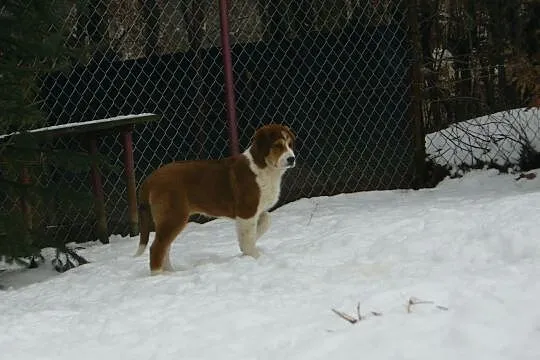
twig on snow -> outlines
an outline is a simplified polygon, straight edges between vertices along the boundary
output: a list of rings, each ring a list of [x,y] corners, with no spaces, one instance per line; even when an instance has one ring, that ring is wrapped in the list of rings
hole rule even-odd
[[[407,304],[407,313],[411,313],[412,312],[412,308],[414,305],[421,304],[432,304],[435,302],[431,301],[426,301],[420,300],[414,297],[410,297]]]
[[[410,297],[408,301],[407,306],[407,313],[411,313],[412,312],[412,308],[414,305],[421,304],[434,304],[434,302],[432,301],[424,300],[420,300],[414,297]],[[434,305],[437,309],[446,311],[449,310],[448,307],[436,304]]]
[[[515,177],[515,181],[517,181],[523,178],[529,180],[535,179],[536,177],[536,173],[532,172],[533,173],[521,173],[516,179]]]
[[[356,318],[350,315],[335,309],[332,309],[332,311],[345,320],[352,324],[354,324],[364,319],[366,319],[366,316],[362,316],[361,313],[360,307],[360,303],[359,301],[356,307],[357,316]],[[382,313],[374,311],[370,311],[371,315],[376,316],[382,316]]]
[[[358,320],[351,316],[338,310],[334,309],[332,309],[332,311],[345,320],[352,324],[355,324]]]
[[[307,224],[305,225],[310,225],[312,219],[314,215],[314,214],[318,208],[319,204],[320,203],[316,202],[314,207],[310,215],[310,217]]]

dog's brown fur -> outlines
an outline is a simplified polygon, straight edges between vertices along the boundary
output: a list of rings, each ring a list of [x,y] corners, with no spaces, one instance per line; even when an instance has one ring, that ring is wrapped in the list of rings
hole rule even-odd
[[[255,173],[278,171],[276,181],[280,181],[281,176],[285,170],[279,168],[280,157],[289,149],[291,153],[295,136],[286,126],[271,124],[258,129],[253,136],[252,143],[246,153],[217,160],[201,160],[172,162],[157,169],[144,181],[139,191],[140,235],[139,249],[136,255],[140,255],[144,250],[149,240],[149,234],[153,224],[155,231],[155,238],[150,248],[150,268],[153,274],[159,272],[165,267],[170,269],[169,250],[171,244],[187,224],[190,214],[202,214],[214,217],[223,217],[249,221],[254,219],[258,237],[266,230],[268,220],[267,207],[274,205],[275,201],[271,204],[261,204],[261,190]],[[243,249],[241,244],[241,250],[247,255],[255,255],[254,249]]]

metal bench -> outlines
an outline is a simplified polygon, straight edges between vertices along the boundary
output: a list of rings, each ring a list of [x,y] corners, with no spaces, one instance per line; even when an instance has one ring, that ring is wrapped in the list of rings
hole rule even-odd
[[[132,132],[136,124],[145,123],[159,119],[159,115],[148,113],[132,115],[127,115],[89,121],[65,124],[29,130],[28,132],[44,138],[49,137],[72,136],[82,135],[88,140],[88,152],[95,157],[98,153],[97,139],[102,135],[120,132],[123,149],[123,160],[127,191],[128,213],[130,235],[134,236],[139,233],[135,174],[134,167]],[[97,234],[99,239],[103,244],[108,243],[108,229],[102,180],[98,164],[92,161],[91,168],[91,182],[95,203],[95,208],[97,220]],[[30,212],[30,207],[25,199],[21,199],[23,211]],[[0,136],[0,141],[21,134],[17,132]],[[28,173],[23,170],[22,183],[29,183]]]

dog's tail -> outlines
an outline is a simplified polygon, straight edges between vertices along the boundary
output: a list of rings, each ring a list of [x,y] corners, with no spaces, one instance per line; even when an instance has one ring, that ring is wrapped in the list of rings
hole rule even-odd
[[[149,235],[153,221],[151,211],[151,207],[149,201],[149,191],[145,181],[141,187],[139,193],[139,204],[138,209],[139,217],[140,239],[138,248],[134,256],[136,257],[143,254],[149,241]]]

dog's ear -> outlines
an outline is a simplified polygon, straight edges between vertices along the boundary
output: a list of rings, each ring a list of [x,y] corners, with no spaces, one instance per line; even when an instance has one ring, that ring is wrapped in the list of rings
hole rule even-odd
[[[287,126],[285,126],[285,128],[293,143],[296,141],[296,136],[294,132]]]
[[[268,132],[263,129],[260,129],[255,132],[252,139],[250,152],[256,165],[260,168],[264,168],[267,166],[266,162],[266,158],[270,151],[271,144],[271,140]]]

